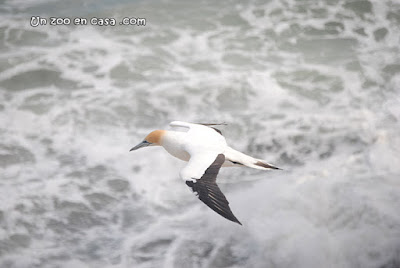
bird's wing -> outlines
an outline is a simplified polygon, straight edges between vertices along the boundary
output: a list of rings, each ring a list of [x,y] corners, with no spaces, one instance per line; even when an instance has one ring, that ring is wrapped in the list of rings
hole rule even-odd
[[[190,129],[194,124],[189,123],[180,121],[173,121],[168,124],[172,127],[183,127],[188,128]]]
[[[218,129],[211,126],[220,125],[228,125],[225,123],[214,123],[216,124],[210,123],[190,123],[179,121],[173,121],[172,123],[171,121],[169,125],[172,127],[182,127],[190,129],[197,126],[205,126],[210,128],[214,130],[220,134],[222,135],[222,132]]]
[[[218,132],[219,134],[223,135],[221,131],[218,129],[212,126],[226,125],[228,124],[224,122],[222,123],[195,123],[198,124],[210,127],[211,128]]]
[[[192,155],[187,166],[181,171],[181,177],[185,180],[187,185],[195,192],[199,199],[216,212],[227,219],[242,225],[234,215],[229,207],[229,203],[224,195],[221,191],[216,183],[216,178],[221,167],[225,160],[225,156],[222,154],[212,153],[207,153]]]

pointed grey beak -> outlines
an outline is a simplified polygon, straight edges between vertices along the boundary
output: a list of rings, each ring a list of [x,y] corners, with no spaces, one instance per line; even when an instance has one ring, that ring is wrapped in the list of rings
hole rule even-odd
[[[152,143],[149,142],[145,140],[142,142],[130,149],[130,151],[136,150],[143,147],[146,147],[152,144]]]

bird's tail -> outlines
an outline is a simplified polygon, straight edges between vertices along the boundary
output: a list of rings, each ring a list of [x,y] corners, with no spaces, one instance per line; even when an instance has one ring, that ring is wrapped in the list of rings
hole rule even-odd
[[[279,168],[274,166],[261,159],[257,159],[242,153],[229,147],[228,148],[224,153],[225,155],[226,161],[224,165],[225,166],[235,166],[242,165],[253,168],[258,169],[264,170],[277,169],[281,169]]]

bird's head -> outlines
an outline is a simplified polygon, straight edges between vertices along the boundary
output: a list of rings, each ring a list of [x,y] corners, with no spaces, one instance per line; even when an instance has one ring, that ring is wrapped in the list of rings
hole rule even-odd
[[[148,134],[142,142],[130,149],[130,151],[136,150],[143,147],[152,146],[161,146],[162,144],[162,139],[166,131],[164,130],[155,130]]]

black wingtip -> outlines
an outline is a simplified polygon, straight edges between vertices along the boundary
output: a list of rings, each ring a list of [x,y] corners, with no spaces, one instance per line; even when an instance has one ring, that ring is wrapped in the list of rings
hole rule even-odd
[[[238,224],[242,226],[244,225],[233,215],[233,214],[229,209],[229,214],[221,213],[216,210],[213,208],[212,208],[213,210],[226,219],[233,222]]]
[[[242,224],[236,217],[230,209],[229,208],[229,213],[227,214],[222,214],[217,211],[216,212],[228,220],[238,224],[242,226],[243,226]],[[215,211],[214,208],[213,210]]]
[[[236,223],[237,223],[242,226],[244,225],[240,222],[240,221],[236,219],[237,220],[231,220]]]
[[[221,215],[227,219],[240,225],[243,226],[242,224],[236,217],[233,213],[234,212],[230,211],[230,215]]]
[[[270,165],[266,163],[260,161],[256,161],[258,162],[254,163],[255,165],[266,168],[278,170],[282,170],[282,169],[275,166]]]

